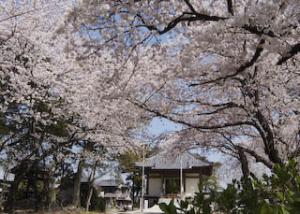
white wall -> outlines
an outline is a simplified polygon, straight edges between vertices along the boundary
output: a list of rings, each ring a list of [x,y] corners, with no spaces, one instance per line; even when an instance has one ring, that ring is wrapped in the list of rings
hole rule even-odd
[[[161,185],[162,185],[161,182],[161,178],[149,178],[149,193],[147,194],[155,196],[160,196],[162,194]]]
[[[199,178],[185,178],[185,194],[188,195],[193,196],[195,192],[199,192],[198,191]]]

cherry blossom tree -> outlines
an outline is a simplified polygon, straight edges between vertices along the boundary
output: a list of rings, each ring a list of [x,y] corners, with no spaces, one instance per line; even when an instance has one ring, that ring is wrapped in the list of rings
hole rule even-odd
[[[15,2],[4,1],[1,6],[4,12],[0,20],[3,31],[3,67],[2,78],[7,90],[3,91],[3,100],[1,108],[5,112],[10,103],[16,102],[25,105],[34,105],[34,102],[46,102],[50,99],[48,104],[52,111],[59,116],[71,117],[79,130],[77,134],[80,138],[118,148],[133,142],[131,130],[137,126],[136,117],[138,110],[129,109],[123,101],[121,91],[126,88],[125,81],[121,82],[120,78],[117,73],[111,76],[111,70],[116,69],[117,60],[112,57],[108,48],[101,50],[101,58],[94,55],[83,55],[87,49],[82,48],[80,52],[69,50],[69,46],[77,42],[81,44],[85,41],[64,33],[61,37],[59,24],[64,23],[63,14],[68,12],[73,6],[72,2],[66,5],[62,2],[53,0],[48,2],[29,2],[25,1]],[[39,114],[32,115],[41,119]],[[55,107],[55,103],[59,104],[64,103]]]
[[[274,163],[281,163],[291,157],[298,157],[300,153],[299,128],[299,41],[299,15],[300,5],[297,0],[260,0],[256,1],[212,0],[207,1],[185,0],[181,1],[141,0],[103,1],[96,0],[63,2],[51,1],[1,1],[0,32],[0,78],[0,114],[1,152],[14,158],[15,163],[38,159],[48,163],[52,160],[59,162],[74,158],[78,164],[89,158],[101,160],[97,148],[104,148],[112,154],[139,146],[138,131],[154,117],[162,117],[182,125],[183,129],[172,136],[180,141],[179,147],[199,147],[218,150],[240,160],[244,177],[249,174],[248,160],[253,159],[272,169]],[[84,144],[92,145],[88,150]],[[76,153],[74,147],[81,148]]]
[[[234,1],[230,0],[208,1],[195,1],[191,0],[177,1],[142,1],[86,1],[79,3],[67,17],[65,25],[60,28],[72,35],[80,35],[81,43],[75,43],[70,47],[75,50],[86,48],[87,55],[103,56],[103,52],[107,47],[114,58],[121,66],[110,74],[120,76],[127,84],[128,101],[155,116],[163,117],[186,126],[187,137],[194,136],[199,145],[218,149],[239,159],[247,176],[248,172],[247,159],[249,156],[271,168],[274,163],[281,163],[290,157],[297,157],[299,153],[299,92],[297,88],[299,81],[299,18],[298,13],[300,6],[299,2],[294,0],[284,1]]]
[[[0,56],[1,66],[0,74],[1,80],[0,104],[1,128],[1,158],[11,160],[11,166],[19,169],[11,189],[9,198],[8,209],[13,210],[16,191],[19,183],[30,169],[38,164],[51,171],[52,175],[59,174],[61,163],[73,159],[78,163],[84,163],[87,159],[101,160],[105,158],[98,148],[106,148],[112,154],[122,151],[129,147],[137,146],[131,130],[141,125],[135,120],[139,109],[133,114],[120,98],[118,84],[118,76],[111,77],[108,71],[109,67],[101,68],[102,63],[107,66],[114,61],[108,53],[102,58],[88,57],[80,58],[79,53],[67,51],[69,39],[66,35],[57,34],[58,24],[63,21],[63,14],[68,11],[69,6],[60,1],[38,2],[12,2],[6,1],[1,3],[2,11],[0,21],[1,35]],[[82,145],[87,143],[91,145],[88,149]]]

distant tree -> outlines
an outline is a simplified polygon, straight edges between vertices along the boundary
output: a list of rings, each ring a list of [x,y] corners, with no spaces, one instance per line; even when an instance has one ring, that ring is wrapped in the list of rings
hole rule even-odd
[[[142,186],[142,177],[140,168],[136,167],[136,162],[138,162],[142,161],[142,150],[143,148],[139,149],[133,150],[128,150],[120,154],[116,157],[120,165],[121,171],[131,173],[130,177],[129,177],[132,181],[132,198],[134,202],[136,200],[135,199],[139,194],[141,190]],[[144,152],[145,158],[150,157],[153,152],[155,149],[150,148],[149,146],[144,146]]]
[[[135,163],[142,160],[141,154],[140,154],[135,151],[133,151],[129,150],[121,154],[117,157],[118,161],[119,161],[120,167],[122,170],[122,171],[131,173],[130,179],[132,180],[132,200],[135,201],[135,199],[139,194],[141,190],[142,182],[141,178],[140,171],[135,165]]]

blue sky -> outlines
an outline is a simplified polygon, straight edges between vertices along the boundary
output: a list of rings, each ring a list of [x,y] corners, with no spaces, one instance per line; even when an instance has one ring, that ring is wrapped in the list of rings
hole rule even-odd
[[[146,130],[151,136],[152,137],[158,137],[162,134],[174,132],[179,131],[183,128],[183,126],[179,124],[173,122],[163,118],[158,117],[154,117],[148,126]],[[205,152],[197,149],[193,151],[201,154],[206,157],[209,161],[222,161],[223,157],[222,154],[215,152]]]
[[[147,128],[147,133],[148,131],[150,135],[154,137],[158,137],[160,135],[165,133],[178,131],[182,129],[182,125],[177,124],[166,119],[158,117],[154,117]]]

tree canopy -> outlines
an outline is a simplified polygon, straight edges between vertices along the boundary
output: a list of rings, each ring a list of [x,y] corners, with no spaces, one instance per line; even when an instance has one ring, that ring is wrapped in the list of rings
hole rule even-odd
[[[106,158],[103,151],[115,155],[141,146],[140,142],[148,140],[142,129],[156,116],[182,125],[182,130],[160,136],[159,140],[165,140],[169,149],[175,151],[174,147],[191,148],[203,148],[221,152],[239,160],[244,177],[250,176],[249,161],[261,162],[270,169],[300,155],[299,113],[300,105],[300,83],[299,60],[300,45],[299,18],[300,4],[298,0],[209,0],[205,1],[191,0],[153,0],[143,1],[139,0],[101,1],[96,0],[63,2],[52,0],[48,1],[1,1],[0,6],[0,140],[1,159],[12,159],[11,165],[17,165],[29,160],[47,164],[65,162],[81,163],[89,159],[102,160]]]

